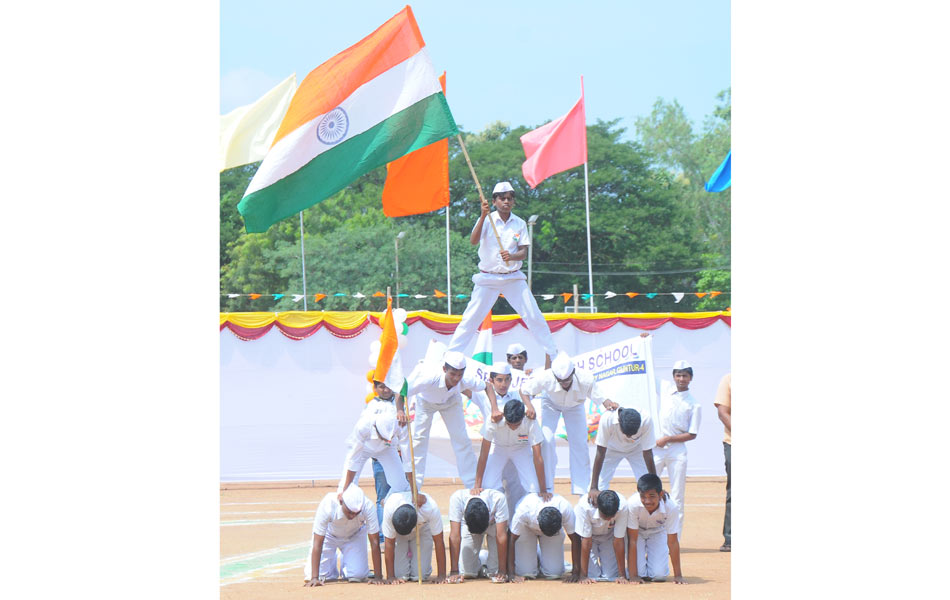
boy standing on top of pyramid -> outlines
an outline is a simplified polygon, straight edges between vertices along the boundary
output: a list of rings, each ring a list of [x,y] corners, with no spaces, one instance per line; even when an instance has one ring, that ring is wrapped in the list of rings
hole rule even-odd
[[[448,346],[449,350],[464,352],[481,323],[492,308],[499,295],[503,294],[522,319],[531,333],[544,349],[547,355],[552,358],[557,354],[557,348],[550,330],[538,305],[527,285],[525,274],[520,270],[531,242],[525,221],[511,211],[515,204],[515,194],[510,182],[504,181],[495,186],[492,195],[495,211],[490,213],[490,206],[487,200],[481,202],[481,214],[470,235],[470,243],[479,246],[479,272],[472,277],[474,287],[468,304]],[[490,223],[486,224],[486,218],[490,218],[495,230]],[[502,241],[499,247],[498,238]]]

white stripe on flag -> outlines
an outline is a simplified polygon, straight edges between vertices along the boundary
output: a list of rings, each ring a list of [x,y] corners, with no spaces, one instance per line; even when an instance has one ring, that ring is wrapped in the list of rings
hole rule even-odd
[[[317,156],[366,131],[395,114],[442,90],[426,48],[422,48],[418,53],[359,87],[339,105],[348,116],[348,129],[345,137],[331,145],[326,145],[317,138],[317,127],[325,115],[318,116],[281,139],[271,148],[246,191],[245,196],[252,194],[299,170]]]

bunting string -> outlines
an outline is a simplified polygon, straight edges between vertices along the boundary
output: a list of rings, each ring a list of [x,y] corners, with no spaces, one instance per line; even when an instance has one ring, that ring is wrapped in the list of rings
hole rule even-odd
[[[592,294],[595,298],[611,299],[622,296],[632,299],[638,296],[643,296],[651,300],[659,296],[673,296],[675,303],[679,303],[685,296],[692,296],[701,299],[707,296],[711,298],[721,295],[730,295],[729,291],[685,292],[628,292],[618,293],[610,291],[600,294]],[[304,298],[304,294],[282,293],[227,293],[221,295],[231,299],[245,297],[255,300],[263,298],[277,301],[289,295],[296,304]],[[375,298],[386,298],[386,294],[381,291],[370,294],[359,292],[351,294],[341,292],[333,293],[316,293],[312,295],[313,302],[319,302],[328,297],[342,297],[358,299]],[[571,300],[574,294],[570,292],[552,293],[533,294],[538,298],[545,301],[553,301],[558,298],[565,305]],[[393,297],[421,299],[432,298],[444,298],[448,295],[435,288],[432,294],[413,294],[405,293],[393,294]],[[591,294],[584,293],[579,295],[580,300],[586,302],[591,298]],[[470,295],[458,294],[452,297],[461,300],[469,299]]]

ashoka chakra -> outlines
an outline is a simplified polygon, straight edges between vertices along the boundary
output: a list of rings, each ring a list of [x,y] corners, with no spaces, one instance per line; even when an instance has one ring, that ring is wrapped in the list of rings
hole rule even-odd
[[[340,141],[345,137],[348,130],[349,122],[347,114],[341,107],[337,107],[326,115],[317,126],[317,136],[320,141],[328,145],[333,145]]]

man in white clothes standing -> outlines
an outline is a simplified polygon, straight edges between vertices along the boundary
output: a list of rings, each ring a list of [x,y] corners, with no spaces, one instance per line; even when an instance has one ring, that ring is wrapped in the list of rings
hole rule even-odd
[[[501,293],[520,316],[531,333],[550,357],[557,353],[557,348],[550,330],[539,307],[527,284],[525,274],[520,270],[531,242],[526,222],[511,211],[515,204],[514,190],[509,181],[497,183],[492,194],[492,201],[497,211],[491,213],[487,199],[482,201],[481,214],[470,235],[470,243],[479,246],[479,272],[472,277],[474,285],[469,302],[448,346],[449,350],[464,351],[477,332],[478,327],[492,308]],[[491,225],[485,223],[486,218],[490,218],[501,240],[500,246]]]
[[[535,375],[523,384],[521,391],[522,396],[541,396],[541,422],[544,439],[542,447],[547,489],[542,491],[553,491],[555,469],[557,465],[555,434],[560,419],[563,414],[570,453],[571,488],[573,494],[581,495],[586,493],[590,477],[590,463],[587,445],[588,431],[585,402],[588,398],[595,404],[599,404],[609,411],[618,409],[618,404],[607,398],[596,383],[592,373],[575,369],[572,359],[561,351],[552,363],[551,368]]]
[[[668,471],[670,486],[670,493],[679,510],[681,525],[684,521],[685,488],[687,465],[687,453],[686,442],[695,439],[699,431],[701,416],[701,405],[694,399],[689,391],[689,386],[693,376],[693,369],[687,361],[681,360],[674,363],[672,373],[675,385],[671,385],[665,381],[659,399],[659,433],[653,453],[657,476],[662,475],[665,467]]]
[[[407,397],[415,397],[415,417],[413,429],[413,449],[418,490],[423,485],[431,424],[436,412],[440,413],[450,437],[460,477],[466,487],[473,488],[477,461],[466,427],[463,410],[461,392],[466,391],[476,392],[484,390],[490,402],[495,403],[494,388],[466,372],[466,358],[459,352],[449,351],[444,354],[443,364],[435,366],[425,363],[420,364],[409,376]]]

